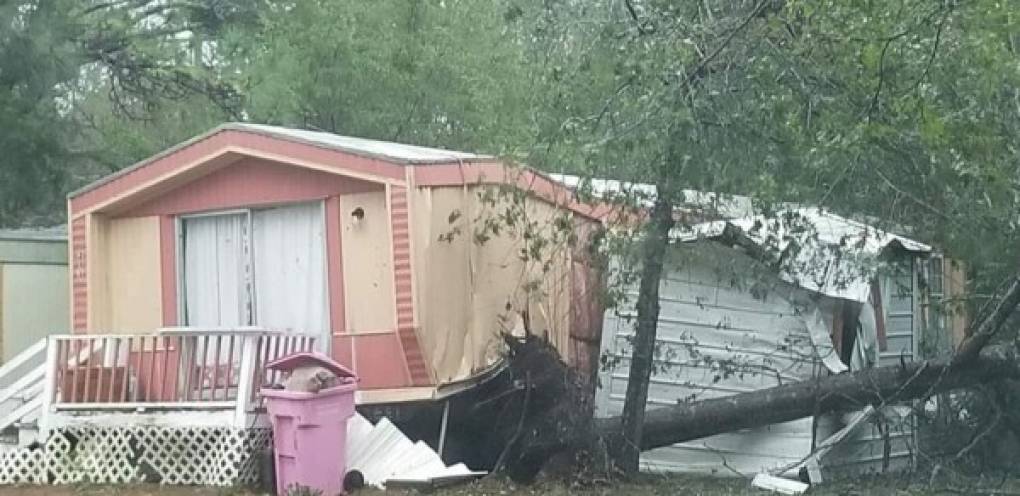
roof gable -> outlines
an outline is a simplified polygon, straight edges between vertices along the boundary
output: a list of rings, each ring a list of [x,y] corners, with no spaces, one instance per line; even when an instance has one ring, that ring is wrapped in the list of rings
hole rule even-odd
[[[248,157],[243,157],[233,162],[197,177],[182,178],[164,182],[166,187],[153,188],[104,209],[109,215],[120,216],[175,215],[204,211],[221,210],[320,200],[338,194],[349,194],[382,189],[383,185],[308,169],[291,167],[280,163]]]
[[[245,156],[267,159],[290,166],[303,167],[372,182],[402,184],[406,182],[406,166],[417,165],[459,163],[492,159],[480,155],[334,135],[326,133],[252,124],[228,123],[173,147],[71,193],[68,198],[73,216],[107,206],[148,190],[161,188],[161,184],[179,176],[200,176],[203,169],[221,167]]]
[[[168,149],[69,194],[69,209],[72,220],[88,213],[118,208],[128,204],[134,204],[225,167],[245,157],[263,159],[281,164],[340,175],[362,181],[384,184],[440,187],[471,182],[513,184],[553,203],[558,204],[593,219],[599,218],[591,205],[581,205],[567,188],[526,167],[521,168],[517,174],[509,174],[508,169],[516,169],[491,156],[336,135],[327,133],[248,123],[228,123]]]

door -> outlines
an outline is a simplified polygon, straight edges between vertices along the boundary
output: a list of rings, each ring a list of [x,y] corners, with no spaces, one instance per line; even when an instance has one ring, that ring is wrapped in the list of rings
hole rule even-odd
[[[256,326],[317,336],[317,346],[325,352],[329,342],[323,207],[321,202],[316,202],[181,218],[182,271],[181,275],[182,303],[181,321],[184,325],[196,327],[229,327]]]
[[[327,303],[323,209],[321,204],[300,204],[252,211],[252,251],[254,274],[254,324],[265,328],[293,330],[316,336],[319,349],[329,341]]]

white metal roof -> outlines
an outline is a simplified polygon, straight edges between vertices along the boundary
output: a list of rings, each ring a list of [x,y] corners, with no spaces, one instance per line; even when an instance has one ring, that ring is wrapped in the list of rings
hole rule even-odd
[[[820,208],[806,207],[788,209],[771,216],[758,215],[705,223],[687,228],[677,228],[671,234],[674,239],[686,241],[720,237],[728,226],[735,227],[752,242],[771,253],[778,255],[796,243],[797,249],[793,258],[783,262],[783,278],[801,287],[833,297],[865,302],[871,287],[869,280],[879,262],[878,256],[889,247],[899,247],[908,252],[926,254],[932,252],[932,247],[920,242],[884,231],[875,227],[845,218]]]
[[[651,206],[656,194],[656,187],[652,184],[627,182],[609,179],[591,178],[582,178],[576,175],[560,174],[549,174],[549,177],[569,188],[573,189],[586,188],[594,197],[605,198],[621,195],[632,195],[634,199]],[[724,218],[730,218],[753,215],[753,203],[750,197],[737,195],[728,195],[685,189],[683,193],[683,200],[682,207],[690,207],[708,210],[713,212]]]
[[[373,156],[409,164],[442,163],[461,160],[472,160],[493,158],[485,155],[383,141],[338,135],[326,132],[314,131],[260,124],[242,123],[225,124],[225,128],[268,135],[291,141],[297,141],[358,154]]]
[[[32,241],[51,241],[55,242],[62,241],[66,241],[67,237],[66,225],[60,225],[49,227],[32,227],[9,229],[0,229],[0,239],[5,240]]]

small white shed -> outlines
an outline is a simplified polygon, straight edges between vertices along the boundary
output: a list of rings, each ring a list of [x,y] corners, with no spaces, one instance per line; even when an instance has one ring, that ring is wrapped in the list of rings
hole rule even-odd
[[[0,230],[0,357],[6,362],[48,334],[63,333],[69,329],[68,254],[66,230],[64,226],[45,228],[31,228]]]

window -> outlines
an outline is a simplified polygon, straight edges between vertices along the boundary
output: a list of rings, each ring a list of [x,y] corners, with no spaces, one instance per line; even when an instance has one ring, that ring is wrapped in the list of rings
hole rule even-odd
[[[948,352],[951,346],[947,330],[946,322],[947,304],[945,292],[945,264],[943,256],[939,254],[933,254],[927,261],[925,277],[927,285],[926,314],[927,320],[927,327],[924,338],[924,352],[926,357],[932,357]]]

